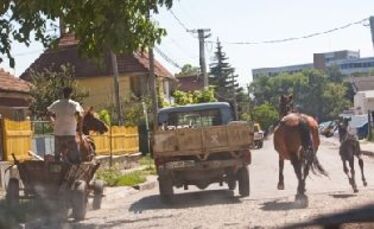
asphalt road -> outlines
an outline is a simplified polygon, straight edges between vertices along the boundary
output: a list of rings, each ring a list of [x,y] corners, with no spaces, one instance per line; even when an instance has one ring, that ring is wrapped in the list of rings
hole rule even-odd
[[[280,191],[276,189],[278,178],[278,157],[273,148],[272,140],[267,140],[261,150],[253,150],[253,161],[250,166],[251,194],[248,198],[239,198],[237,191],[233,192],[227,190],[227,186],[221,187],[215,185],[209,186],[207,190],[201,191],[195,188],[185,191],[180,189],[176,190],[175,202],[172,206],[163,204],[159,201],[157,188],[133,193],[103,201],[103,209],[89,212],[86,220],[78,223],[63,223],[62,228],[82,228],[86,229],[97,228],[261,228],[284,227],[299,223],[308,223],[313,221],[325,223],[326,219],[315,219],[329,214],[338,214],[366,207],[363,218],[369,218],[373,220],[371,224],[344,224],[346,228],[353,228],[357,226],[370,228],[374,227],[374,158],[364,157],[365,167],[365,172],[368,183],[368,187],[363,187],[360,176],[358,164],[356,159],[356,179],[360,192],[354,194],[343,171],[337,146],[323,141],[318,152],[319,159],[321,163],[329,173],[329,177],[320,177],[312,174],[307,181],[306,187],[310,205],[306,208],[301,208],[294,204],[297,182],[292,166],[289,162],[285,162],[285,190]],[[343,216],[337,216],[333,219],[353,221],[350,218],[363,215],[348,213]],[[52,225],[45,225],[46,229]],[[333,222],[329,218],[327,222]],[[303,227],[299,225],[295,227]]]

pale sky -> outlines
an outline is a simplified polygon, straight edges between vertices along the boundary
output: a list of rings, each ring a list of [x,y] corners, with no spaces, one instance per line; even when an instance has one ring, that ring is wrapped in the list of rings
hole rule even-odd
[[[334,51],[347,49],[360,51],[361,57],[374,56],[374,52],[369,27],[362,25],[354,25],[346,29],[312,38],[275,44],[247,45],[232,45],[225,42],[251,42],[280,39],[292,37],[298,37],[339,27],[374,15],[374,0],[256,0],[176,0],[172,9],[175,14],[188,29],[203,28],[211,28],[212,37],[208,39],[215,41],[219,37],[230,63],[239,75],[239,81],[243,86],[252,80],[251,70],[255,68],[280,66],[307,63],[312,63],[313,53]],[[161,26],[167,29],[168,34],[163,40],[159,48],[180,66],[188,63],[199,66],[198,52],[198,41],[195,35],[187,33],[169,11],[161,10],[159,15],[154,16]],[[43,48],[41,44],[34,42],[27,48],[21,45],[14,45],[13,53],[16,57],[16,69],[10,69],[7,60],[0,65],[18,77],[42,52]],[[211,61],[215,50],[215,44],[206,44],[206,54],[208,65]],[[173,73],[180,71],[156,54],[157,59],[167,67]]]

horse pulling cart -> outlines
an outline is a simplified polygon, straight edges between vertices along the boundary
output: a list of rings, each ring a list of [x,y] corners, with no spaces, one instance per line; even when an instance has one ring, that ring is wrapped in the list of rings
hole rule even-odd
[[[15,205],[19,203],[20,198],[37,198],[46,203],[46,207],[50,210],[56,211],[61,217],[66,217],[67,211],[72,207],[72,216],[77,220],[84,220],[87,209],[88,197],[91,191],[93,191],[93,209],[100,209],[104,185],[102,181],[98,180],[92,182],[94,175],[100,164],[92,161],[74,165],[63,162],[53,162],[38,160],[33,160],[19,161],[13,156],[14,160],[19,172],[20,178],[10,178],[7,188],[7,200],[11,205]],[[20,196],[21,192],[20,179],[23,183],[23,196]]]

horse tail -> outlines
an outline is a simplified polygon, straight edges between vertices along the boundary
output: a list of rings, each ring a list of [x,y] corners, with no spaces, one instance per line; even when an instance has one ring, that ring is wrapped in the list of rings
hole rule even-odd
[[[315,151],[313,145],[312,141],[310,128],[306,120],[305,119],[301,119],[299,125],[299,131],[301,143],[304,151],[304,156],[305,164],[306,166],[311,168],[313,173],[316,173],[316,171],[321,174],[327,176],[327,172],[326,171],[319,162]]]

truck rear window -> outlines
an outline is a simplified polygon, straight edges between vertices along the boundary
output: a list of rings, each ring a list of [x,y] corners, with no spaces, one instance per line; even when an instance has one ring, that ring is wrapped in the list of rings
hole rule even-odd
[[[222,121],[219,109],[212,109],[210,110],[198,111],[182,112],[178,112],[170,113],[169,116],[167,125],[169,126],[182,127],[192,127],[190,128],[198,127],[202,127],[220,125],[222,124]]]

